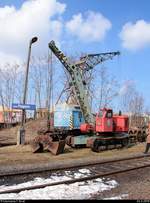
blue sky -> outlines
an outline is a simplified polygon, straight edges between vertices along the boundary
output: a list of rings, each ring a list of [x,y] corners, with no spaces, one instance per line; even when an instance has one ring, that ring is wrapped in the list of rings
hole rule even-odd
[[[150,11],[149,13],[150,5],[150,0],[98,0],[86,1],[82,0],[82,1],[78,0],[74,1],[75,0],[60,0],[60,2],[64,2],[67,4],[68,10],[65,17],[68,20],[73,13],[84,12],[87,10],[92,10],[97,12],[101,12],[104,16],[111,20],[112,24],[112,28],[103,42],[99,43],[94,43],[87,45],[83,45],[85,49],[92,46],[92,51],[98,52],[110,50],[117,50],[121,51],[121,58],[116,60],[119,60],[119,62],[115,62],[115,57],[113,64],[108,62],[108,67],[112,68],[112,74],[116,76],[118,79],[125,80],[134,80],[138,90],[144,95],[146,105],[150,106],[150,85],[149,81],[150,65],[149,67],[150,61],[150,46],[134,52],[124,49],[121,45],[121,41],[118,36],[118,34],[122,28],[122,27],[126,22],[130,21],[134,23],[138,20],[142,19],[150,23]]]
[[[124,49],[121,45],[121,41],[118,36],[118,34],[122,28],[122,27],[126,22],[130,21],[134,23],[138,20],[142,19],[150,23],[150,11],[149,13],[150,5],[150,0],[101,0],[83,1],[77,0],[78,1],[71,0],[66,1],[62,0],[59,2],[64,2],[67,4],[68,10],[65,17],[67,19],[76,12],[84,12],[87,10],[91,10],[95,11],[100,12],[106,17],[111,20],[112,24],[112,28],[109,32],[104,41],[100,43],[95,43],[83,45],[84,49],[86,50],[98,52],[111,50],[113,51],[117,50],[121,51],[121,57],[118,63],[119,64],[115,63],[115,58],[113,63],[119,67],[115,67],[113,74],[120,77],[117,79],[125,80],[129,79],[130,80],[134,80],[139,90],[143,94],[146,99],[146,103],[150,105],[150,90],[149,92],[150,87],[149,78],[150,68],[149,63],[150,65],[150,46],[134,52],[129,50]],[[110,67],[113,71],[112,61],[111,60]]]
[[[47,53],[47,45],[50,40],[56,37],[56,42],[57,40],[61,47],[68,55],[77,52],[95,53],[113,51],[120,51],[121,55],[119,59],[115,58],[113,60],[106,63],[111,73],[116,76],[119,81],[122,82],[126,80],[132,80],[135,82],[137,89],[144,95],[146,106],[150,106],[150,84],[149,80],[150,71],[149,67],[150,61],[150,8],[150,0],[57,0],[59,1],[49,0],[54,3],[59,2],[60,4],[60,9],[49,16],[48,16],[42,19],[41,11],[41,18],[43,21],[39,22],[39,31],[37,27],[32,32],[28,30],[28,25],[22,32],[27,31],[29,35],[25,35],[24,42],[15,44],[22,49],[30,35],[35,34],[38,30],[41,37],[41,41],[38,45],[34,47],[33,53],[38,54],[37,49]],[[13,32],[13,37],[6,46],[3,42],[0,51],[1,54],[4,50],[5,56],[8,54],[21,58],[25,57],[26,49],[21,55],[19,49],[13,47],[17,38]],[[5,6],[14,6],[16,10],[14,13],[19,9],[23,13],[21,9],[22,5],[28,1],[18,0],[6,0],[4,1],[0,1],[0,13],[5,10],[6,11]],[[88,28],[93,25],[91,21],[86,21],[91,14],[92,11],[92,15],[98,18],[99,14],[103,16],[104,24],[99,24],[94,17],[95,23],[100,26],[97,30],[93,28],[93,33],[97,32],[94,36]],[[81,25],[78,32],[78,25],[76,25],[76,30],[73,23],[75,23],[74,15],[79,17],[80,14]],[[49,26],[47,17],[51,19],[51,23],[53,23],[54,30],[49,31],[48,24]],[[85,24],[88,34],[82,29]],[[130,22],[130,25],[126,27],[123,32],[123,27]],[[0,35],[0,40],[4,41],[5,37]],[[18,26],[14,19],[11,23]],[[104,29],[103,38],[100,29]],[[29,22],[29,28],[34,26]],[[12,46],[8,51],[9,44]],[[50,7],[48,0],[45,0]],[[122,30],[122,37],[119,36]],[[45,1],[37,0],[41,3]],[[47,26],[43,26],[46,21]],[[48,12],[52,12],[51,8]],[[106,25],[105,29],[102,25]],[[46,30],[45,33],[41,30]],[[21,34],[22,28],[19,32]],[[9,35],[6,31],[7,35],[9,38]],[[86,40],[83,39],[84,35]],[[133,38],[130,38],[131,34]]]

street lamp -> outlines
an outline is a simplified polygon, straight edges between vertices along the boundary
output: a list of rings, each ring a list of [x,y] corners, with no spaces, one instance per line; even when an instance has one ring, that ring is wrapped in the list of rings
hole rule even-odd
[[[23,98],[23,104],[26,104],[27,86],[28,82],[29,63],[30,61],[31,52],[31,48],[32,44],[36,42],[39,39],[36,37],[34,37],[30,40],[29,45],[28,54],[27,63],[25,75],[24,91]],[[17,142],[17,144],[25,144],[25,131],[24,127],[25,119],[25,109],[22,109],[22,117],[21,126],[19,132],[19,136]]]

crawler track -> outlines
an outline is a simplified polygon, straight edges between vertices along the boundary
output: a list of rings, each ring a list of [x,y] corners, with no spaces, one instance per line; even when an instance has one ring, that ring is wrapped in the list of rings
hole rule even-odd
[[[0,194],[11,193],[17,193],[26,190],[30,190],[43,188],[49,186],[59,185],[64,184],[72,184],[72,183],[85,181],[92,180],[97,178],[104,177],[116,174],[123,173],[133,170],[142,169],[140,168],[150,167],[150,155],[146,155],[148,156],[139,156],[122,159],[115,160],[92,164],[88,164],[84,166],[67,168],[63,169],[55,170],[55,172],[58,172],[63,174],[65,170],[73,171],[77,171],[79,169],[89,169],[90,173],[80,178],[71,178],[67,180],[47,183],[43,184],[41,184],[25,187],[11,189],[0,191]],[[9,174],[8,174],[9,176],[11,175]]]

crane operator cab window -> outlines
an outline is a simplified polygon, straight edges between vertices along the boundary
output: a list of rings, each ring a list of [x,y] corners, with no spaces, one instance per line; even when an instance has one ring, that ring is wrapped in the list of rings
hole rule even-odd
[[[99,114],[97,115],[101,118],[103,117],[108,118],[112,118],[113,116],[113,111],[111,109],[107,110],[106,109],[104,110],[100,110]]]
[[[106,118],[112,118],[113,117],[113,113],[112,110],[108,110],[106,114]]]
[[[99,115],[100,118],[104,117],[103,116],[103,112],[104,111],[100,110]]]

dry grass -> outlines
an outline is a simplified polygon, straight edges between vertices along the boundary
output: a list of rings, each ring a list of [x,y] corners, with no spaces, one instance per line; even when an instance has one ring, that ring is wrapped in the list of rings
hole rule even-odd
[[[65,147],[65,151],[64,153],[57,156],[52,155],[50,152],[39,153],[37,154],[32,153],[32,149],[30,145],[18,146],[17,145],[5,147],[1,147],[0,150],[0,165],[2,166],[7,165],[24,164],[37,163],[47,163],[63,161],[68,160],[85,159],[83,158],[90,159],[96,159],[97,157],[102,159],[109,158],[117,157],[121,157],[134,154],[143,152],[145,148],[145,143],[141,143],[131,147],[118,150],[117,149],[113,150],[111,150],[99,153],[92,152],[91,149],[87,148],[81,149],[73,149],[67,146]],[[42,128],[46,128],[46,119],[39,119],[34,121],[30,121],[25,124],[26,134],[26,143],[28,143],[37,135],[37,131],[41,129]],[[9,129],[1,130],[0,133],[0,144],[3,143],[10,142],[8,143],[16,142],[17,136],[17,132],[19,128],[19,126]]]
[[[92,152],[91,149],[87,148],[79,149],[74,149],[67,147],[65,148],[65,152],[62,154],[55,156],[50,153],[51,152],[37,153],[32,153],[32,149],[30,145],[18,146],[12,146],[4,147],[0,148],[0,165],[13,165],[18,164],[45,163],[55,162],[69,160],[73,160],[85,158],[94,159],[99,158],[104,159],[111,158],[122,157],[139,153],[143,152],[145,148],[145,143],[141,143],[136,145],[129,148],[119,149],[109,150],[104,152],[98,153]]]

